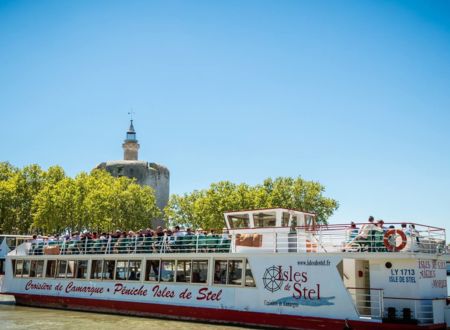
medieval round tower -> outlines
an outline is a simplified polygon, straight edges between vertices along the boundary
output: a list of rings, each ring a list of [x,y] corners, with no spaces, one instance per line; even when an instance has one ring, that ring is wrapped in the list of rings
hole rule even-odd
[[[126,134],[126,138],[122,145],[124,156],[123,160],[101,162],[96,168],[106,170],[112,175],[116,177],[125,176],[131,178],[135,178],[138,184],[152,187],[155,192],[157,206],[162,210],[167,205],[169,197],[169,191],[170,175],[169,170],[165,167],[156,163],[138,160],[138,153],[140,146],[136,137],[136,132],[133,125],[133,121],[131,118],[129,128]],[[154,226],[163,225],[162,219],[158,219],[151,225]]]

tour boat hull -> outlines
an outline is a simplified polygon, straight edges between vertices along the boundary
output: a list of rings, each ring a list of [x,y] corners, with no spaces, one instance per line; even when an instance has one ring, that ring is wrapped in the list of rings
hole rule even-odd
[[[301,329],[365,329],[369,330],[384,329],[408,330],[418,329],[418,325],[395,323],[378,323],[353,320],[349,321],[316,317],[308,317],[243,311],[211,308],[194,307],[159,304],[109,300],[66,297],[12,293],[15,297],[17,305],[72,310],[127,315],[174,319],[174,320],[193,321],[268,328]],[[445,323],[420,326],[420,329],[446,329]]]

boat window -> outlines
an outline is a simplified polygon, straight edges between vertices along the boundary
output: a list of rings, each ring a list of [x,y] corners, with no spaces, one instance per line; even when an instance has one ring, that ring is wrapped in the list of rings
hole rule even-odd
[[[56,277],[60,278],[64,278],[66,277],[67,261],[68,260],[59,260],[58,263]]]
[[[240,214],[236,215],[228,215],[228,221],[230,225],[231,228],[248,228],[249,226],[249,214]]]
[[[297,222],[297,215],[293,215],[292,218],[290,229],[291,232],[296,232]]]
[[[75,269],[75,276],[76,278],[80,278],[87,279],[87,260],[77,260],[77,263]]]
[[[246,264],[245,279],[245,286],[248,287],[254,287],[256,286],[255,283],[252,273],[250,265],[248,261],[249,260],[246,260]]]
[[[23,266],[22,277],[29,277],[30,271],[30,267],[31,263],[30,260],[24,260],[23,262]]]
[[[47,260],[46,275],[46,277],[51,277],[51,278],[55,277],[56,269],[56,260]]]
[[[226,284],[227,282],[226,277],[227,279],[227,261],[225,260],[215,260],[214,269],[214,284]]]
[[[18,246],[22,244],[27,241],[27,239],[21,238],[17,238],[16,241],[16,246]]]
[[[241,285],[242,283],[243,265],[243,261],[241,260],[229,260],[228,263],[228,275],[227,284],[234,285]]]
[[[118,280],[125,280],[127,279],[127,275],[128,261],[122,260],[118,260],[116,266],[115,279]]]
[[[159,274],[160,262],[159,260],[147,260],[146,265],[146,273],[145,280],[148,281],[158,281]]]
[[[175,260],[161,260],[161,268],[160,281],[163,282],[173,282],[174,278],[175,268]]]
[[[207,283],[208,265],[208,260],[193,260],[192,265],[192,277],[191,279],[192,283]]]
[[[111,280],[114,278],[115,260],[104,260],[102,271],[102,279]]]
[[[7,246],[11,249],[14,249],[16,246],[16,238],[14,237],[6,237],[6,242]]]
[[[66,277],[69,278],[74,278],[76,273],[76,261],[72,260],[71,260],[67,262],[67,272]]]
[[[261,212],[253,215],[253,216],[255,227],[275,227],[276,225],[276,213],[274,212]]]
[[[131,260],[129,261],[128,276],[128,280],[133,281],[138,281],[140,280],[141,268],[141,261],[139,260]]]
[[[0,246],[3,241],[5,237],[0,236]]]
[[[22,275],[23,264],[23,260],[17,260],[15,264],[16,265],[15,268],[15,273],[14,273],[16,277],[21,277]]]
[[[91,274],[90,278],[93,279],[101,279],[102,277],[102,270],[103,260],[92,260],[91,269]]]
[[[30,272],[29,277],[36,277],[36,268],[37,260],[31,260],[30,268]]]
[[[175,261],[173,260],[162,260],[161,262],[161,266],[160,281],[165,282],[173,282],[174,280],[175,266]]]
[[[312,215],[305,214],[305,226],[309,227],[314,225],[314,216]]]
[[[44,260],[39,260],[36,262],[35,271],[35,276],[38,278],[44,277]]]
[[[189,260],[178,260],[177,263],[176,282],[190,282],[191,276],[191,261]]]
[[[283,227],[287,227],[289,226],[289,222],[290,214],[287,212],[283,212],[282,215],[282,225]]]

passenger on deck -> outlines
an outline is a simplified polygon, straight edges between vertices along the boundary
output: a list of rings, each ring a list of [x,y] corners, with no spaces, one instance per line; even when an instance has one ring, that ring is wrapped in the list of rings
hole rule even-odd
[[[359,230],[354,222],[352,221],[349,228],[346,231],[346,241],[347,243],[351,242],[358,236]]]
[[[416,237],[418,242],[419,238],[418,240],[420,234],[419,233],[416,229],[414,224],[410,224],[409,226],[409,230],[408,230],[411,237]]]
[[[370,216],[368,220],[368,223],[363,225],[360,230],[358,235],[356,239],[359,240],[368,240],[371,233],[371,231],[376,230],[376,226],[374,223],[374,217],[372,216]]]
[[[408,237],[409,233],[407,229],[407,225],[406,223],[402,223],[401,225],[401,229]]]
[[[386,227],[384,225],[384,221],[382,220],[378,220],[377,222],[376,229],[374,230],[383,231],[381,232],[386,232]]]
[[[173,237],[174,235],[175,240],[179,237],[181,237],[185,235],[185,233],[181,231],[180,230],[180,226],[176,225],[174,228],[173,233]]]
[[[414,251],[419,251],[420,235],[420,234],[416,229],[414,224],[410,224],[408,229],[406,232],[407,236],[410,236],[411,242],[411,250]]]
[[[359,231],[358,235],[351,241],[347,244],[344,250],[358,248],[358,250],[367,249],[371,250],[373,244],[374,238],[374,234],[377,227],[374,223],[374,216],[369,216],[368,223],[363,225]]]
[[[159,225],[156,229],[156,236],[159,237],[159,238],[164,236],[164,232],[162,227],[160,226]]]

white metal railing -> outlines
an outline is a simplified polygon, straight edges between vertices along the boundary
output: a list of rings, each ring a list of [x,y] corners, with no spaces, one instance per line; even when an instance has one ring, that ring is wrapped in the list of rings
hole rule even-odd
[[[384,297],[384,317],[388,319],[398,319],[407,320],[421,324],[433,324],[435,320],[435,312],[433,306],[433,302],[441,300],[445,302],[445,298],[441,299],[424,299],[404,298],[388,297]]]
[[[402,224],[385,224],[394,228],[373,227],[367,230],[364,229],[365,223],[356,228],[352,228],[348,226],[337,225],[329,226],[321,226],[312,231],[297,230],[298,239],[300,246],[306,252],[418,252],[435,254],[445,253],[445,230],[438,228],[413,224],[406,224],[406,228],[401,227]],[[411,228],[410,225],[414,225],[415,228]]]
[[[383,318],[383,289],[368,288],[346,287],[351,296],[360,317],[379,319]]]
[[[417,252],[435,254],[447,253],[445,239],[445,229],[414,224],[404,224],[404,228],[400,229],[402,224],[384,224],[395,228],[387,228],[373,227],[368,230],[363,229],[366,224],[358,224],[355,229],[345,225],[316,226],[312,228],[298,227],[293,232],[280,232],[279,228],[275,228],[271,231],[259,232],[255,229],[243,229],[238,233],[218,235],[211,235],[157,236],[137,236],[114,238],[104,238],[92,239],[88,238],[56,240],[36,240],[31,243],[28,250],[24,254],[34,255],[51,254],[118,254],[141,253],[211,253],[218,252],[222,253],[259,252],[284,253],[293,252],[301,253],[372,252]],[[13,253],[22,254],[19,247]]]
[[[314,228],[306,228],[298,227],[295,231],[287,232],[274,232],[264,232],[259,234],[262,235],[262,244],[256,248],[256,246],[244,249],[233,248],[233,252],[247,251],[284,252],[319,253],[354,252],[417,252],[435,254],[443,254],[447,253],[445,242],[445,230],[438,228],[413,224],[404,224],[404,226],[413,225],[415,226],[414,230],[407,229],[400,229],[402,224],[386,224],[395,228],[382,228],[373,226],[370,230],[365,230],[361,228],[367,224],[363,224],[353,229],[346,225],[315,226]],[[249,236],[254,235],[258,232],[253,229],[244,229],[241,234],[234,235],[232,241],[236,241],[234,236],[241,235]]]
[[[202,235],[189,235],[177,237],[169,236],[165,236],[156,237],[140,237],[136,236],[132,237],[92,239],[62,240],[45,240],[27,243],[28,248],[25,254],[30,255],[73,255],[96,254],[127,254],[144,253],[148,254],[157,253],[223,253],[230,252],[231,237],[227,235],[214,235],[210,236]]]

